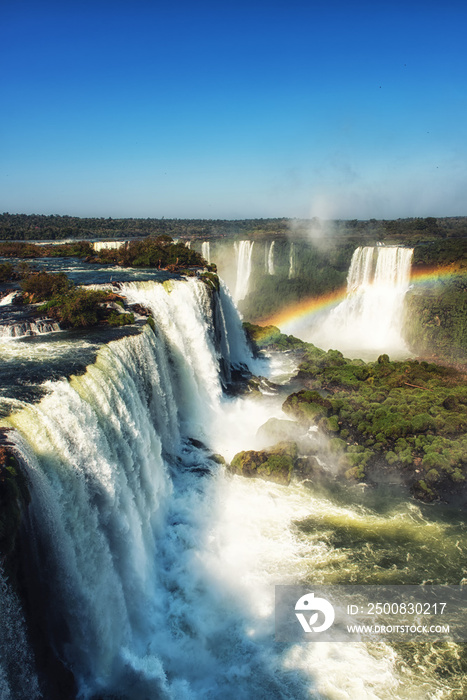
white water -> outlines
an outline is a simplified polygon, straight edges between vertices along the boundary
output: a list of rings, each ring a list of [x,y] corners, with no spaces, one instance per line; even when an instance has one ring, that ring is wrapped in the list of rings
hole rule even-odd
[[[237,266],[236,284],[235,286],[234,299],[236,303],[244,299],[248,293],[249,289],[249,284],[252,267],[252,256],[254,241],[245,241],[234,242],[234,248],[236,256]]]
[[[267,252],[266,269],[266,270],[270,276],[275,274],[274,257],[274,252],[275,240],[270,243],[268,254]]]
[[[210,242],[208,241],[203,241],[202,244],[202,256],[207,262],[209,264],[211,263],[210,254]]]
[[[102,250],[114,250],[118,249],[126,244],[126,241],[97,241],[92,244],[95,251],[98,252]]]
[[[392,359],[410,356],[409,352],[402,337],[402,325],[404,297],[409,286],[413,249],[393,246],[358,247],[353,254],[347,280],[347,293],[345,298],[328,316],[319,326],[309,328],[307,332],[302,332],[302,337],[325,349],[333,348],[353,357],[360,356],[366,359],[375,359],[380,353],[388,353]]]
[[[14,291],[8,294],[1,299],[0,300],[0,306],[10,305],[13,301],[18,292],[19,291],[15,290]]]
[[[295,245],[293,242],[290,244],[289,261],[289,267],[288,278],[291,279],[295,277],[296,271],[295,249]]]
[[[41,402],[17,413],[6,423],[18,428],[17,447],[27,464],[32,486],[31,515],[37,535],[39,564],[48,575],[53,611],[65,633],[56,631],[55,643],[78,680],[81,699],[103,691],[132,700],[152,699],[189,700],[301,700],[307,698],[335,700],[415,699],[445,697],[431,679],[414,679],[405,668],[400,676],[401,661],[393,650],[382,643],[371,648],[358,644],[310,644],[285,647],[274,643],[273,584],[293,583],[347,564],[347,552],[333,548],[319,532],[311,538],[301,537],[292,523],[311,514],[316,517],[366,518],[362,510],[340,508],[297,484],[289,488],[230,476],[209,459],[209,451],[190,444],[189,437],[201,439],[212,449],[247,448],[259,425],[273,413],[280,417],[280,407],[274,403],[265,410],[257,399],[226,400],[222,394],[222,353],[227,352],[232,364],[251,364],[238,316],[225,289],[215,306],[204,284],[195,279],[165,284],[129,283],[121,290],[127,297],[151,308],[157,329],[105,345],[85,375],[49,384],[50,393]]]
[[[22,337],[47,334],[52,332],[61,330],[59,324],[50,320],[38,320],[35,322],[23,322],[0,325],[0,343],[6,341]]]

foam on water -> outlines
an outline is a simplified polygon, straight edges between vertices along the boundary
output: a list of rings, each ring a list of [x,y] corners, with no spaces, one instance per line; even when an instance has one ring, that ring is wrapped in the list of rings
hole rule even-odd
[[[49,392],[38,404],[26,407],[2,423],[16,428],[16,447],[26,465],[32,487],[31,518],[36,538],[38,570],[47,570],[53,643],[79,682],[79,697],[86,700],[100,693],[123,695],[127,699],[158,698],[165,700],[293,700],[327,698],[331,700],[448,698],[448,693],[426,667],[414,672],[395,650],[385,645],[337,644],[278,645],[274,641],[274,584],[310,581],[354,565],[347,549],[335,547],[326,534],[334,520],[360,522],[363,528],[392,528],[393,516],[378,516],[352,504],[341,506],[298,483],[288,487],[231,476],[211,458],[211,450],[223,450],[225,455],[254,443],[257,428],[272,414],[280,416],[280,402],[272,398],[226,399],[222,391],[226,365],[249,366],[252,359],[241,332],[239,319],[226,292],[215,301],[204,283],[196,279],[165,284],[129,283],[121,291],[130,299],[150,308],[156,328],[106,345],[84,375],[47,384]],[[427,533],[422,517],[404,520],[410,532]],[[311,517],[324,524],[306,532],[296,524]],[[452,539],[446,529],[438,531],[446,543]]]

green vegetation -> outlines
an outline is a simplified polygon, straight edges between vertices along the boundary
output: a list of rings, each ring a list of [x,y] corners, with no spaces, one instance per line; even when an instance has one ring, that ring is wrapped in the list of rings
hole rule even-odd
[[[445,280],[440,279],[435,283],[411,290],[406,296],[405,305],[404,336],[410,348],[419,355],[432,356],[452,362],[463,361],[467,360],[467,276],[459,275],[451,279]]]
[[[133,313],[120,313],[112,311],[106,320],[109,325],[114,326],[118,326],[116,327],[127,325],[134,323],[135,318]]]
[[[167,235],[171,237],[200,237],[246,235],[253,233],[260,235],[275,233],[286,233],[290,222],[286,219],[221,220],[173,219],[140,219],[84,218],[54,215],[53,216],[14,214],[5,213],[0,216],[0,239],[19,240],[59,240],[69,238],[128,238]]]
[[[102,304],[106,301],[108,296],[106,292],[95,290],[88,290],[80,288],[72,288],[65,292],[54,294],[51,299],[37,309],[41,312],[46,311],[48,315],[57,320],[63,328],[73,328],[88,327],[96,325],[101,321],[108,320],[109,316]],[[126,325],[122,323],[118,325]]]
[[[65,273],[48,273],[43,271],[36,274],[31,274],[24,278],[21,283],[23,294],[23,300],[32,304],[45,302],[37,308],[37,312],[41,314],[47,312],[48,316],[57,320],[63,328],[77,328],[88,327],[103,323],[113,326],[121,326],[130,324],[134,322],[134,315],[130,313],[121,313],[114,309],[109,309],[108,303],[121,301],[119,297],[109,291],[93,290],[77,287],[68,278]]]
[[[203,272],[199,277],[207,286],[216,291],[219,291],[220,287],[220,283],[219,278],[217,274],[213,272]]]
[[[127,267],[154,267],[167,269],[175,271],[187,267],[204,267],[206,263],[200,254],[188,248],[182,243],[173,243],[171,236],[162,235],[155,238],[150,237],[139,241],[132,241],[126,246],[116,249],[106,249],[93,254],[93,260],[103,263],[110,263],[117,264]]]
[[[461,271],[467,271],[467,238],[453,238],[447,240],[437,241],[426,244],[415,246],[414,251],[413,263],[414,267],[425,266],[429,267],[436,266],[445,267],[443,266],[452,265],[454,269]],[[467,231],[464,235],[467,235]]]
[[[9,282],[15,279],[15,270],[13,266],[9,263],[2,263],[0,266],[0,283]]]
[[[348,477],[363,479],[369,467],[385,460],[386,465],[404,469],[416,495],[433,498],[445,490],[454,491],[458,482],[464,482],[467,470],[467,391],[461,375],[452,369],[417,361],[391,362],[384,354],[374,364],[347,360],[337,351],[326,353],[315,348],[306,350],[306,359],[300,367],[299,375],[312,389],[301,391],[288,397],[282,408],[300,420],[315,423],[326,432],[340,441],[332,445],[341,456],[340,461]]]
[[[451,497],[467,480],[467,389],[464,375],[454,369],[423,361],[392,362],[387,355],[380,356],[376,362],[366,363],[361,360],[348,360],[336,349],[326,352],[307,343],[301,343],[302,360],[297,377],[302,381],[306,388],[290,395],[284,403],[283,410],[305,425],[316,424],[330,437],[330,447],[342,471],[350,478],[360,479],[371,478],[373,469],[396,470],[411,487],[416,496],[425,500]],[[261,337],[262,329],[249,328],[250,337]],[[278,339],[277,335],[272,335],[273,346],[277,346]]]
[[[415,242],[419,240],[441,240],[446,238],[467,236],[467,217],[436,218],[432,217],[377,221],[373,219],[367,221],[353,220],[344,221],[340,220],[326,221],[317,218],[306,220],[280,218],[270,219],[225,220],[169,219],[140,219],[84,218],[55,215],[32,215],[3,213],[0,217],[0,239],[19,240],[60,240],[68,238],[128,238],[163,235],[174,237],[214,237],[253,236],[257,238],[273,235],[286,235],[291,233],[298,238],[312,237],[316,240],[347,236],[361,239]]]
[[[269,449],[261,451],[244,451],[235,455],[229,467],[232,472],[246,477],[259,478],[281,484],[288,485],[291,479],[292,473],[297,461],[297,447],[295,443],[291,442],[281,442]]]
[[[9,241],[0,243],[0,256],[28,259],[50,257],[75,257],[84,258],[94,253],[91,243],[81,241],[59,245],[36,245],[32,243],[24,243]]]
[[[38,245],[31,243],[5,242],[0,244],[0,256],[14,258],[29,259],[49,257],[75,257],[84,258],[89,262],[104,264],[116,264],[128,267],[154,267],[176,271],[180,271],[186,267],[206,267],[215,273],[216,265],[208,266],[200,254],[188,248],[182,243],[174,243],[169,235],[161,235],[155,238],[149,237],[142,240],[132,241],[127,245],[116,249],[104,249],[96,253],[90,243],[81,241],[59,245]],[[3,275],[12,274],[12,270],[6,262]]]
[[[307,344],[291,335],[282,334],[278,328],[274,326],[260,326],[245,322],[243,326],[249,340],[258,349],[268,348],[274,350],[288,350],[300,348]]]
[[[30,303],[35,303],[51,299],[52,297],[65,294],[71,290],[74,286],[65,273],[48,273],[43,271],[36,274],[31,274],[24,278],[21,283],[21,287],[24,295]]]

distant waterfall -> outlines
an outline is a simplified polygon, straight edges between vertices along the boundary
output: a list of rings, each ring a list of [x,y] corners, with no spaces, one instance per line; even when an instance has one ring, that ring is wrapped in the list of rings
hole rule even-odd
[[[295,276],[296,272],[295,251],[295,245],[293,242],[290,244],[289,261],[289,267],[288,278],[291,279]]]
[[[347,279],[347,293],[345,299],[331,313],[319,328],[309,334],[309,339],[322,347],[330,347],[339,349],[346,353],[377,355],[384,352],[394,356],[403,356],[409,353],[401,336],[403,301],[409,286],[413,249],[394,246],[378,246],[376,247],[359,247],[354,251]]]
[[[126,241],[97,241],[92,244],[95,251],[98,252],[102,250],[115,250],[120,248],[126,244]]]
[[[252,254],[254,242],[245,240],[238,242],[234,242],[234,249],[236,254],[237,264],[237,273],[234,297],[235,301],[238,302],[244,299],[248,293],[250,276],[252,267]]]
[[[202,256],[207,262],[209,264],[211,263],[210,254],[210,242],[208,241],[203,241],[202,244]]]
[[[274,259],[274,251],[275,241],[272,241],[270,244],[268,253],[267,258],[267,263],[266,270],[270,276],[275,274]]]

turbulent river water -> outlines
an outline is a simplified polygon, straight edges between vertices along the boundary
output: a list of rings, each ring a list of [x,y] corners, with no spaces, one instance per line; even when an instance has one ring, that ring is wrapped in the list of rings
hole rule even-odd
[[[126,280],[119,293],[149,308],[155,320],[155,333],[147,325],[141,332],[101,345],[92,335],[70,336],[60,332],[41,337],[5,341],[0,349],[12,372],[30,362],[81,361],[79,374],[68,379],[47,378],[40,395],[2,397],[11,412],[1,425],[14,428],[13,439],[31,483],[30,527],[37,574],[46,585],[50,641],[78,682],[79,698],[105,697],[184,700],[296,700],[308,698],[338,700],[463,698],[466,686],[464,649],[451,642],[390,644],[386,642],[279,644],[274,640],[274,585],[288,583],[459,583],[467,574],[465,520],[454,510],[417,504],[395,484],[372,488],[342,486],[331,478],[325,482],[295,481],[288,487],[230,475],[214,456],[219,453],[229,460],[238,450],[258,447],[257,429],[272,416],[281,417],[282,394],[230,398],[225,392],[232,370],[246,368],[285,384],[295,365],[290,354],[256,361],[246,345],[237,311],[226,288],[213,298],[204,283],[196,279],[162,284],[148,276],[145,281]],[[0,620],[5,629],[18,629],[15,647],[4,637],[0,665],[0,699],[40,696],[17,602],[3,577],[0,584],[5,603],[0,608]],[[11,658],[24,658],[24,672]]]

